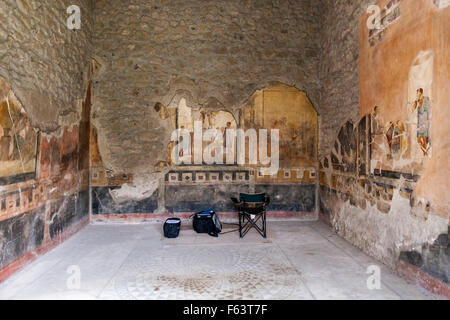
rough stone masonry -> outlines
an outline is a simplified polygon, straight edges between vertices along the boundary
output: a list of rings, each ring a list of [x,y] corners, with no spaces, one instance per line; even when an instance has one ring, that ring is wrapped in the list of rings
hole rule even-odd
[[[81,102],[84,98],[89,78],[89,64],[92,46],[91,40],[93,23],[91,1],[87,0],[59,1],[57,7],[54,1],[26,0],[9,1],[2,1],[0,11],[0,74],[10,85],[16,96],[22,103],[34,126],[45,132],[53,132],[60,128],[62,123],[67,124],[75,123],[79,118]],[[68,15],[65,10],[72,4],[78,5],[81,10],[82,26],[81,30],[71,31],[65,26]]]
[[[95,1],[94,57],[102,67],[94,86],[95,98],[93,112],[93,121],[99,132],[99,143],[105,165],[115,171],[153,166],[166,158],[166,148],[171,130],[169,121],[163,122],[153,108],[158,102],[168,107],[176,95],[182,92],[187,98],[188,106],[200,106],[204,108],[232,110],[239,107],[258,89],[265,88],[271,81],[279,81],[296,87],[307,92],[314,106],[319,109],[320,87],[318,78],[319,58],[319,39],[320,1],[257,0],[195,1],[150,1],[139,0],[135,1]]]

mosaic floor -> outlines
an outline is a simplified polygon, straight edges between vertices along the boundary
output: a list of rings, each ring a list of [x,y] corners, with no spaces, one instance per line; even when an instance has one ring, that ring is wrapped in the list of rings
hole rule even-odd
[[[427,295],[418,288],[407,283],[383,266],[331,232],[328,227],[319,222],[268,222],[268,239],[263,239],[255,232],[251,232],[243,239],[239,239],[237,232],[215,237],[195,234],[189,227],[184,227],[178,239],[171,240],[163,238],[160,224],[128,225],[97,224],[89,226],[60,246],[40,258],[0,285],[0,299],[226,299],[415,299],[430,299]],[[367,287],[367,268],[374,265],[381,268],[381,288],[372,290]]]

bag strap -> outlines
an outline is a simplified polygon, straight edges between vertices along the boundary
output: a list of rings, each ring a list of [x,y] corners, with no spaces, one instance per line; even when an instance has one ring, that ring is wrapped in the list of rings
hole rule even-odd
[[[217,237],[216,238],[218,237],[218,233],[216,232],[209,232],[208,234],[213,237]]]

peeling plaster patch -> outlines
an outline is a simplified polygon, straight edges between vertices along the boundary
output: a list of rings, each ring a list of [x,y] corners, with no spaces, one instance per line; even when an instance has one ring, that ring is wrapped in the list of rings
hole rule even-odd
[[[96,129],[97,135],[97,144],[102,161],[105,168],[110,170],[113,169],[112,166],[111,153],[108,147],[107,146],[108,144],[106,143],[107,139],[105,135],[103,130],[98,130],[99,126],[98,126],[96,122],[93,122],[93,125],[97,130]]]
[[[450,0],[433,0],[434,3],[439,10],[443,9],[449,6],[450,6]]]
[[[70,111],[65,114],[58,117],[58,124],[59,128],[63,128],[69,126],[78,125],[81,119],[81,114],[82,110],[83,100],[76,100],[75,105],[76,103],[76,107],[75,110]]]
[[[322,167],[324,167],[320,170],[325,173],[325,182],[327,186],[331,186],[331,178],[333,174],[333,169],[332,165],[331,158],[330,156],[326,156],[323,161]],[[328,165],[329,166],[324,166],[325,158]]]
[[[47,139],[46,140],[49,144],[53,138],[58,139],[62,139],[65,133],[72,133],[75,128],[79,126],[79,122],[77,123],[73,123],[64,127],[60,127],[54,131],[50,133],[39,131],[43,139]]]
[[[96,55],[94,55],[91,59],[90,68],[90,72],[93,79],[97,79],[101,77],[102,73],[104,72],[104,68],[102,68],[103,64],[104,66],[105,64],[104,60],[100,57]]]
[[[141,174],[135,177],[133,183],[129,184],[125,184],[119,189],[110,190],[110,194],[113,199],[115,203],[121,203],[132,200],[140,201],[148,198],[152,196],[154,192],[158,189],[160,179],[163,175],[156,173],[152,173],[150,174]]]
[[[352,206],[349,201],[342,204],[333,218],[333,224],[338,234],[371,255],[385,263],[394,268],[401,251],[420,251],[424,243],[433,243],[441,233],[447,233],[448,225],[448,220],[434,215],[428,215],[427,219],[414,217],[411,213],[411,207],[409,201],[401,197],[398,190],[394,190],[393,201],[388,215],[380,214],[375,203],[373,206],[368,203],[365,210]]]

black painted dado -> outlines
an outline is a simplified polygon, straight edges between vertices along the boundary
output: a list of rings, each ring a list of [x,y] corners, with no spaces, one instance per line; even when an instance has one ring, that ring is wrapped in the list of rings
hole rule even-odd
[[[170,212],[178,213],[181,212],[197,212],[205,210],[212,209],[218,212],[234,212],[235,208],[230,198],[239,196],[239,193],[247,193],[251,190],[248,184],[235,184],[223,183],[221,184],[175,184],[166,186],[164,200],[166,209]],[[271,203],[268,209],[270,211],[305,212],[314,212],[316,207],[315,184],[261,184],[255,186],[256,192],[266,192],[271,198]],[[92,214],[128,214],[153,213],[158,207],[158,190],[149,198],[139,201],[127,201],[119,203],[115,203],[110,194],[111,187],[96,187],[92,189]]]
[[[166,208],[171,212],[195,212],[209,209],[213,209],[217,212],[233,212],[235,209],[230,197],[238,197],[239,193],[248,193],[250,189],[248,185],[236,185],[222,184],[220,185],[174,185],[166,187]],[[302,185],[298,184],[283,185],[277,184],[255,185],[255,192],[266,192],[271,198],[271,203],[267,211],[309,212],[315,211],[315,185],[309,184]]]
[[[245,193],[249,193],[249,186],[245,184],[228,184],[224,183],[219,185],[174,185],[166,186],[165,197],[165,203],[166,207],[169,212],[197,212],[205,210],[212,209],[218,212],[233,212],[235,209],[230,197],[234,197],[241,192]]]
[[[20,174],[12,176],[4,177],[0,177],[0,185],[8,185],[17,183],[30,180],[35,179],[36,175],[35,172],[31,172],[33,173],[28,173]]]
[[[436,278],[450,285],[450,233],[440,235],[434,243],[430,245],[424,245],[421,253],[415,251],[407,252],[402,252],[400,255],[400,259],[405,261],[417,267]]]
[[[49,228],[51,239],[63,232],[69,227],[74,224],[78,222],[86,216],[88,215],[89,211],[88,209],[89,205],[89,197],[88,199],[89,192],[87,189],[76,194],[64,197],[63,199],[58,200],[51,203],[51,223]]]
[[[255,186],[255,193],[266,193],[271,197],[271,202],[268,208],[268,211],[304,212],[314,212],[316,207],[315,186],[314,184],[261,184]]]
[[[92,214],[114,214],[137,213],[151,213],[155,211],[158,207],[158,191],[156,190],[152,196],[146,199],[140,201],[136,201],[132,200],[119,203],[115,203],[111,195],[110,194],[110,190],[116,189],[119,187],[92,187]]]
[[[76,212],[78,217],[83,217],[88,215],[89,213],[89,189],[86,189],[78,193],[76,208]]]
[[[44,238],[45,226],[45,215],[46,209],[44,205],[36,209],[0,222],[0,269],[12,262],[20,258],[28,252],[33,250],[41,246]],[[52,238],[62,233],[69,227],[78,222],[89,214],[89,192],[87,189],[76,194],[64,197],[63,199],[49,202],[51,213],[51,221],[49,226],[50,236]]]
[[[319,212],[324,215],[328,217],[330,217],[332,212],[330,208],[328,208],[322,199],[322,197],[320,197],[319,200],[319,206],[320,210]]]
[[[0,222],[0,269],[32,250],[38,247],[42,244],[44,237],[45,206],[40,207],[40,208]]]

